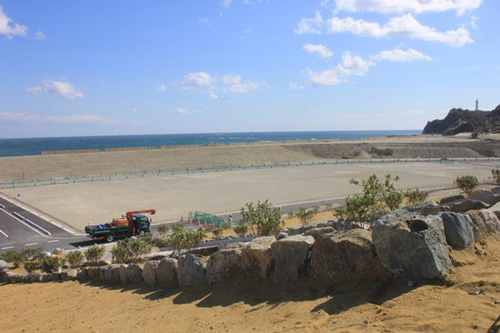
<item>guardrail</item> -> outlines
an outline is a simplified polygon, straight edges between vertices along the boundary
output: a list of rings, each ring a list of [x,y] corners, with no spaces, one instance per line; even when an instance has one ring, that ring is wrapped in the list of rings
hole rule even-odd
[[[92,174],[80,176],[69,176],[50,178],[44,178],[29,180],[16,180],[0,182],[0,189],[11,188],[16,188],[77,183],[141,178],[154,176],[183,174],[243,170],[266,169],[292,167],[319,166],[325,165],[348,164],[391,163],[410,163],[421,162],[442,163],[465,162],[500,162],[500,158],[491,158],[410,158],[388,159],[373,159],[357,160],[351,159],[329,160],[306,162],[283,162],[243,165],[231,165],[207,167],[163,169],[135,171],[124,173],[102,174]]]

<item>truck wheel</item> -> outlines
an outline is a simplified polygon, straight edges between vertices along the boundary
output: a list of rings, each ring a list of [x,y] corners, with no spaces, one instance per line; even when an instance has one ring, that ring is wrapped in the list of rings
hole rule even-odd
[[[142,235],[140,236],[144,235],[144,231],[142,229],[139,233],[139,235]]]
[[[108,242],[112,242],[114,240],[114,236],[113,235],[109,235],[106,237],[106,241]]]

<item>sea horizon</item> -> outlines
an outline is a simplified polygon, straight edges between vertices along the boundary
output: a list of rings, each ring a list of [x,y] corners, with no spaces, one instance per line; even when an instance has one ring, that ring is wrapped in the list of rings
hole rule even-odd
[[[357,131],[279,131],[257,132],[224,132],[202,133],[160,134],[101,135],[97,136],[71,136],[24,138],[0,138],[0,157],[5,157],[39,155],[44,151],[76,150],[95,149],[102,151],[109,148],[144,147],[153,147],[157,149],[162,146],[193,145],[202,145],[206,146],[212,143],[228,145],[232,143],[244,143],[273,141],[280,142],[299,140],[318,140],[337,139],[341,141],[357,141],[361,139],[372,137],[409,136],[422,134],[422,130],[361,130]]]

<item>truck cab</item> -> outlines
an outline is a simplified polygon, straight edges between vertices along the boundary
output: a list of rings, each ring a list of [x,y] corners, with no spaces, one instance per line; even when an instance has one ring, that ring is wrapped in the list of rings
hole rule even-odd
[[[131,221],[136,230],[136,234],[140,234],[141,235],[145,233],[150,232],[150,221],[148,217],[142,214],[133,214],[132,217]]]

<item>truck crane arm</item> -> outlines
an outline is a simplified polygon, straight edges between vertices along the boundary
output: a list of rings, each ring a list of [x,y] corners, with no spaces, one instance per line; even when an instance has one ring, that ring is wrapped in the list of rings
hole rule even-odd
[[[126,213],[126,216],[129,221],[131,220],[133,215],[136,214],[144,213],[148,213],[152,215],[153,215],[157,212],[156,211],[155,209],[145,209],[147,210],[130,211]]]

